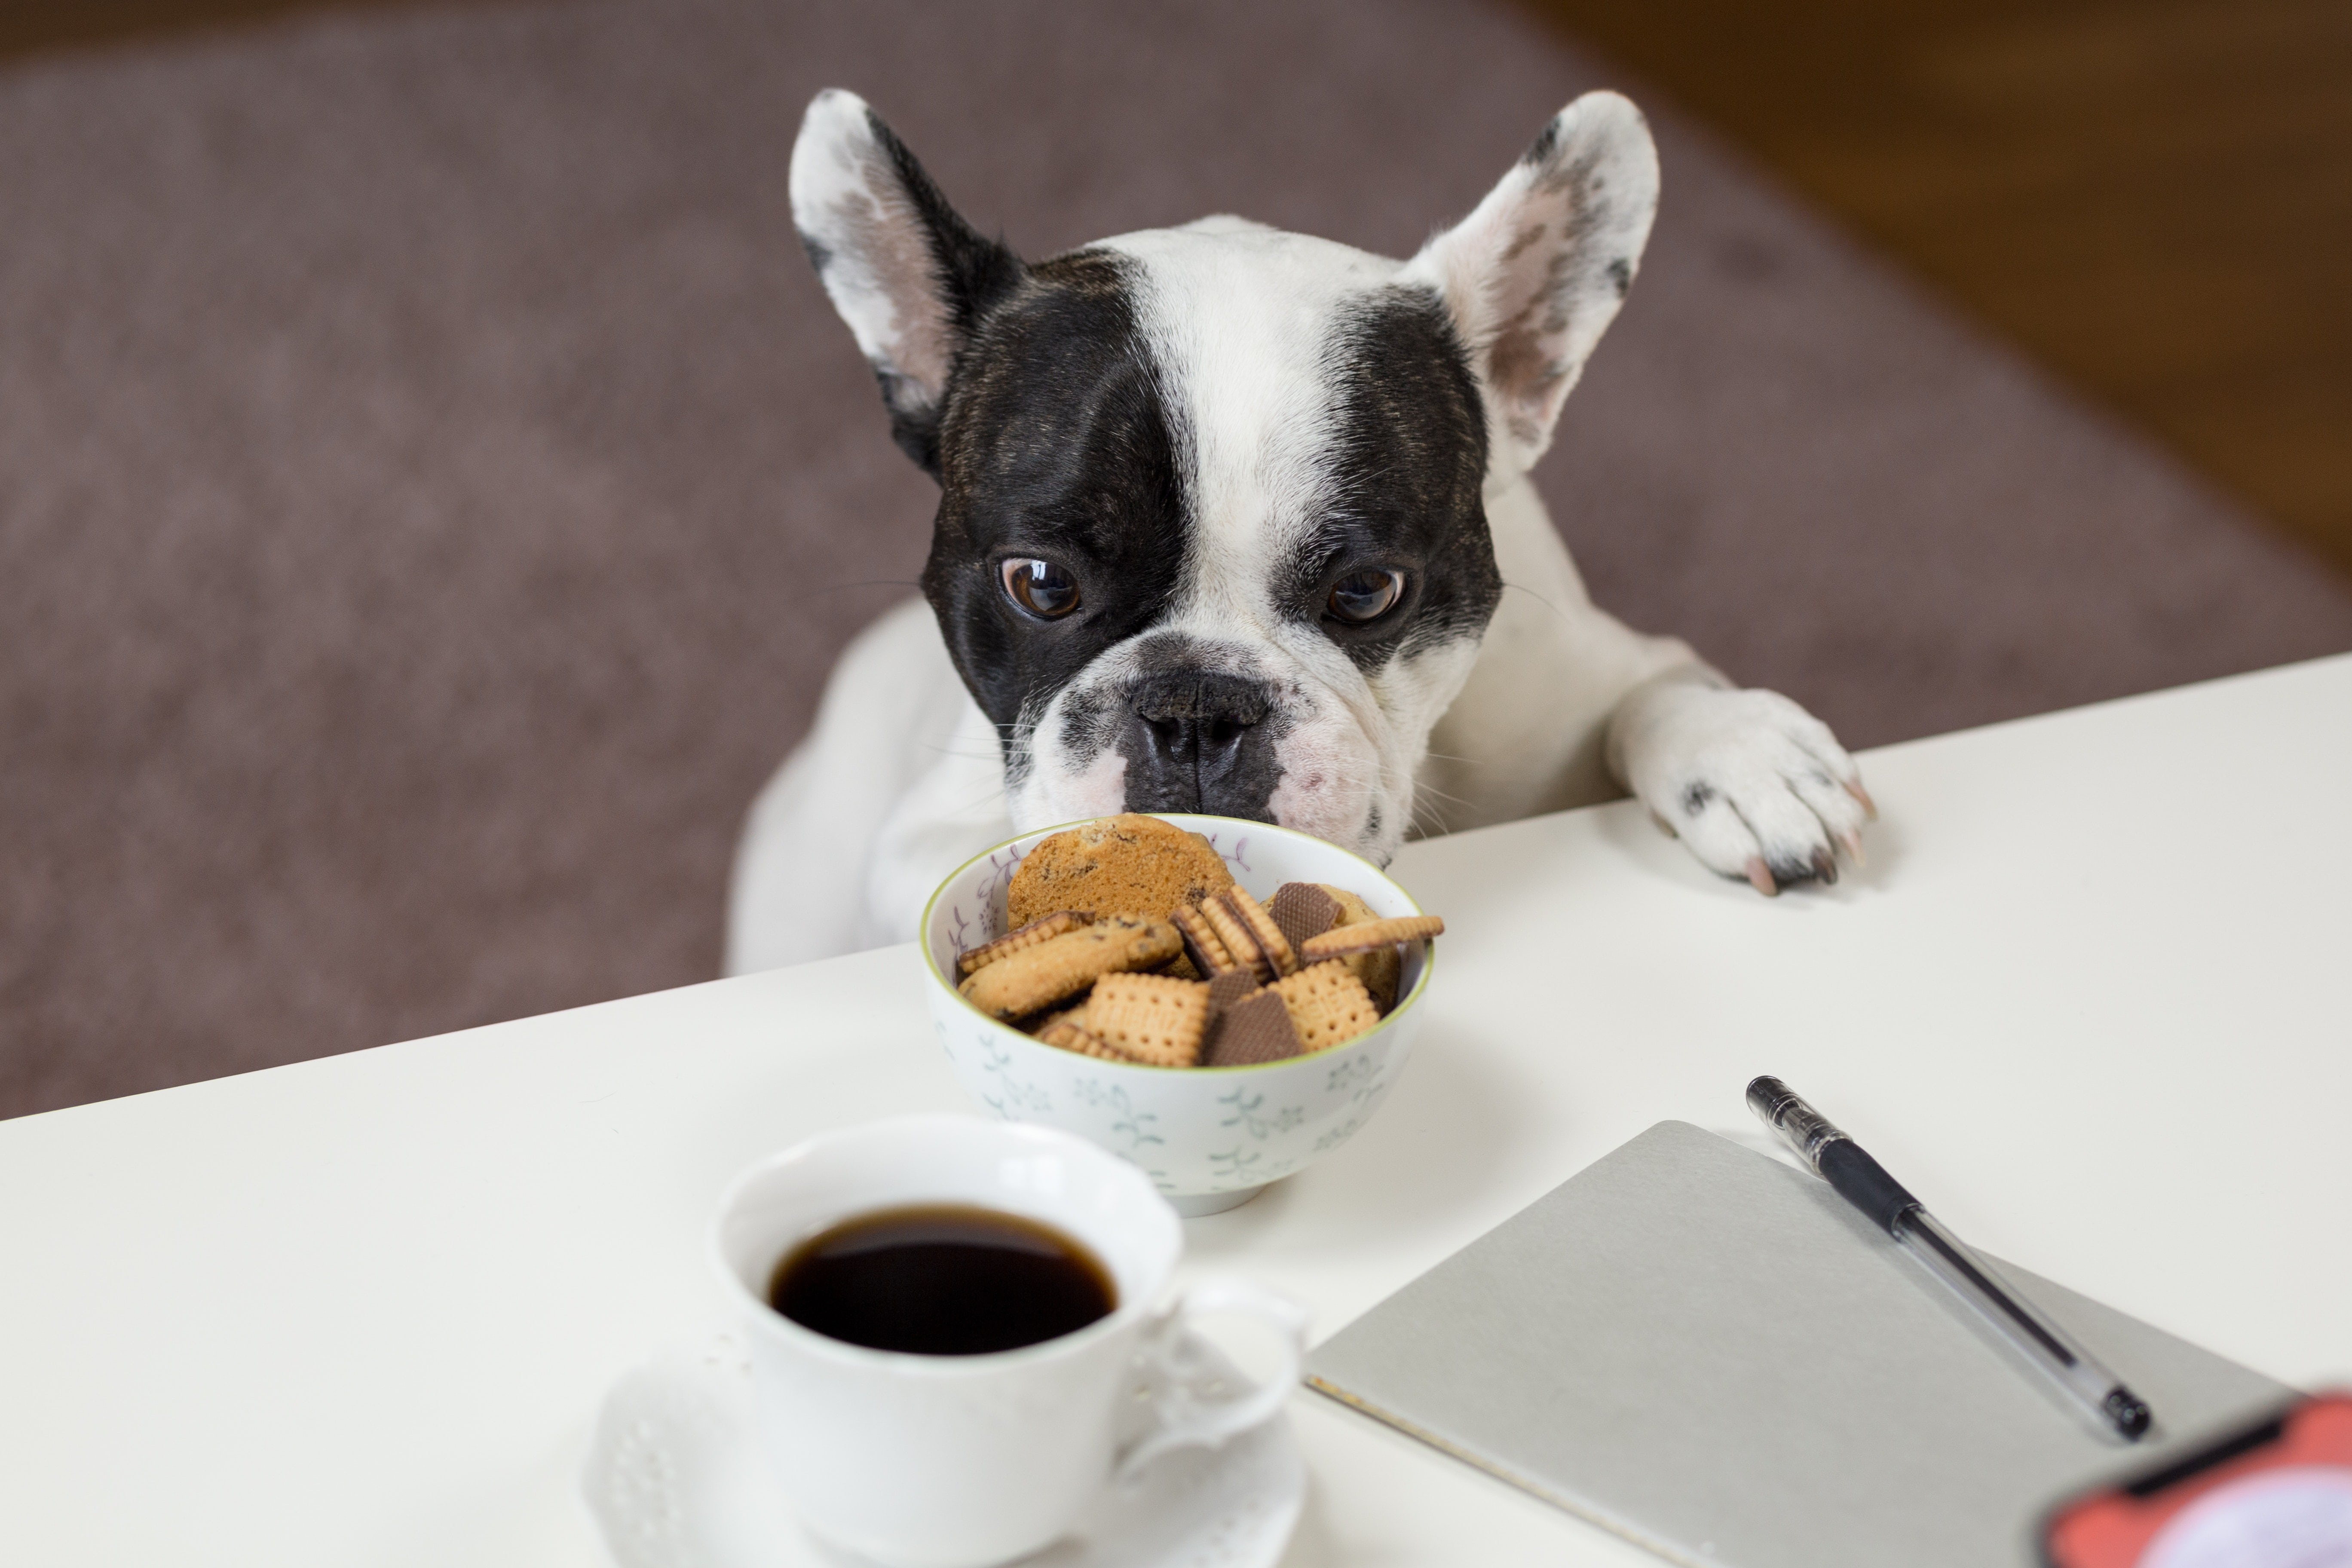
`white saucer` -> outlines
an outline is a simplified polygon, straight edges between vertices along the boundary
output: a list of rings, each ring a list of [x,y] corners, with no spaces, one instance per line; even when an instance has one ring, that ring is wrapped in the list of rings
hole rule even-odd
[[[767,1481],[751,1425],[748,1364],[737,1337],[721,1330],[662,1352],[618,1380],[602,1405],[580,1480],[580,1495],[615,1568],[856,1568],[858,1561],[807,1534]],[[1020,1563],[1025,1568],[1273,1568],[1293,1533],[1303,1502],[1307,1470],[1285,1415],[1212,1450],[1181,1448],[1153,1462],[1129,1488],[1111,1487],[1070,1537]],[[1213,1372],[1242,1375],[1204,1342],[1196,1346]]]

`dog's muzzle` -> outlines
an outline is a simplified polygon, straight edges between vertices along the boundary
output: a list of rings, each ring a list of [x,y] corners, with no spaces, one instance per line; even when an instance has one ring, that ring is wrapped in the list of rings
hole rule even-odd
[[[1142,679],[1130,689],[1128,731],[1119,749],[1127,756],[1126,805],[1130,811],[1181,811],[1271,821],[1269,802],[1281,773],[1274,744],[1280,728],[1269,690],[1259,682],[1226,674],[1181,669],[1159,672]]]

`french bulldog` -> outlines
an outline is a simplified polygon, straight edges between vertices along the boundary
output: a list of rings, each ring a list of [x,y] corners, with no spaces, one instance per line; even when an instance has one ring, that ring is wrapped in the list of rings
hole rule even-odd
[[[825,90],[809,105],[790,165],[791,208],[811,261],[877,379],[894,439],[941,489],[921,597],[885,615],[843,654],[811,732],[754,805],[736,862],[727,963],[737,973],[912,938],[924,897],[961,861],[1018,831],[1125,810],[1202,812],[1284,824],[1386,863],[1408,835],[1496,823],[1633,793],[1707,868],[1769,895],[1798,882],[1833,881],[1874,810],[1854,763],[1826,726],[1780,694],[1737,688],[1677,639],[1638,634],[1593,605],[1529,479],[1580,372],[1633,284],[1659,196],[1657,155],[1641,112],[1615,93],[1587,93],[1554,117],[1476,208],[1404,262],[1227,216],[1120,236],[1033,264],[963,220],[884,121],[851,92]]]

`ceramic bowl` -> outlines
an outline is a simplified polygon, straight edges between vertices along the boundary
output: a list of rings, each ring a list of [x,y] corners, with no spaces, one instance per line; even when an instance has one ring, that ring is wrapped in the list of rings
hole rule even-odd
[[[1047,1046],[974,1008],[955,989],[955,965],[960,955],[1003,932],[1008,883],[1020,859],[1057,827],[1020,836],[969,861],[940,886],[925,910],[919,944],[934,1028],[962,1084],[980,1104],[1004,1119],[1055,1126],[1083,1136],[1141,1168],[1182,1215],[1200,1215],[1235,1206],[1345,1142],[1367,1122],[1405,1065],[1434,966],[1429,943],[1406,948],[1396,1005],[1376,1027],[1337,1047],[1281,1062],[1220,1068],[1163,1068],[1104,1061]],[[1164,820],[1208,838],[1239,882],[1262,901],[1286,881],[1315,881],[1351,889],[1383,918],[1423,912],[1406,891],[1364,858],[1308,835],[1265,824],[1215,816],[1162,814]]]

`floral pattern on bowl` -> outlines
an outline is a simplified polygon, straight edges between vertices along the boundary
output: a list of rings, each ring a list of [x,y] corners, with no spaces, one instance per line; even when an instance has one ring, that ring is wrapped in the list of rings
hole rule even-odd
[[[971,1006],[954,988],[955,961],[1004,930],[1006,888],[1028,849],[1060,827],[1022,836],[975,858],[943,882],[925,911],[920,944],[935,1030],[963,1086],[982,1106],[1003,1119],[1055,1125],[1085,1137],[1139,1166],[1184,1214],[1207,1214],[1236,1205],[1342,1143],[1367,1122],[1405,1066],[1433,966],[1425,945],[1407,949],[1397,1006],[1371,1031],[1328,1050],[1275,1063],[1224,1068],[1169,1069],[1108,1062],[1048,1047]],[[1163,813],[1164,819],[1210,839],[1242,885],[1263,900],[1285,881],[1307,880],[1350,889],[1383,917],[1423,912],[1404,890],[1362,858],[1309,836],[1263,823]]]

